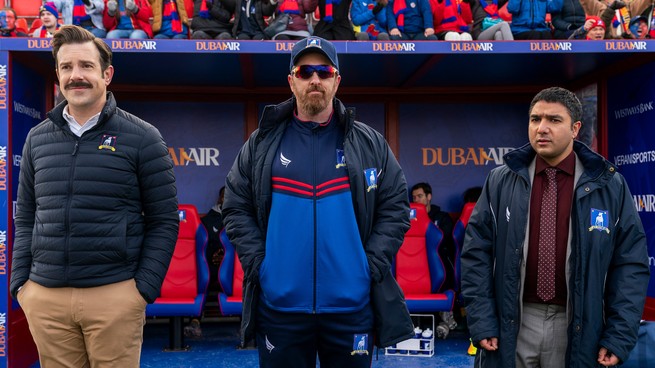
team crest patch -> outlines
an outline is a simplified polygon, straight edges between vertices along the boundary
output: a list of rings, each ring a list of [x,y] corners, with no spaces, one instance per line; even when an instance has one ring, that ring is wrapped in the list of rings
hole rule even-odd
[[[593,207],[591,210],[590,225],[589,230],[590,232],[594,230],[605,231],[609,235],[610,231],[608,227],[609,223],[609,218],[608,211],[595,209]]]
[[[354,334],[353,351],[351,352],[351,356],[354,355],[367,355],[369,354],[367,349],[368,347],[368,334]]]
[[[340,149],[337,149],[336,152],[336,168],[346,167],[346,162],[344,154],[344,150]]]
[[[112,151],[116,151],[115,144],[116,146],[116,141],[117,137],[115,136],[107,135],[103,135],[101,139],[101,143],[98,148],[99,150],[104,149],[110,150]]]
[[[410,210],[409,217],[410,221],[418,219],[417,218],[417,213],[416,209],[412,208],[410,208]]]
[[[377,188],[377,176],[378,178],[377,169],[375,168],[370,168],[364,170],[365,177],[367,189],[367,192],[371,192],[370,191]]]
[[[187,222],[187,217],[186,210],[178,210],[179,220],[181,222]]]

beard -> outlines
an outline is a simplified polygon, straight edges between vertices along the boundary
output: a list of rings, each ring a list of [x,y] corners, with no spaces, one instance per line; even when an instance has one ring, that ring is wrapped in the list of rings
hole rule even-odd
[[[331,97],[328,96],[326,91],[319,86],[310,88],[302,95],[297,97],[297,103],[301,110],[310,116],[314,116],[320,113],[326,109],[331,101]],[[322,95],[309,95],[310,93],[316,91],[320,91]]]

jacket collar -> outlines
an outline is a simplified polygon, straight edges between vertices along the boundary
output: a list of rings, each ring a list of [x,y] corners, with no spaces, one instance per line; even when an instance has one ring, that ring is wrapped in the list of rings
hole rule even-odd
[[[280,123],[285,123],[293,114],[294,109],[296,105],[296,101],[295,97],[293,97],[279,104],[266,106],[263,112],[259,125],[259,129],[264,131],[267,130],[272,129]],[[336,116],[336,122],[341,125],[345,126],[345,130],[348,131],[352,128],[355,114],[354,108],[346,108],[344,104],[338,99],[334,97],[333,101],[334,113]]]
[[[61,128],[68,131],[68,126],[66,121],[63,117],[63,112],[65,107],[69,103],[65,100],[60,103],[53,109],[47,114],[48,118]],[[113,96],[112,92],[107,92],[107,100],[101,112],[99,117],[97,126],[103,125],[106,120],[114,114],[117,107],[116,102]]]
[[[616,171],[616,167],[600,155],[594,152],[582,142],[576,140],[573,145],[573,149],[581,163],[584,169],[584,175],[592,179],[598,179],[604,172],[612,176]],[[536,153],[529,143],[504,155],[504,161],[509,169],[526,178],[529,182],[528,167],[535,157]]]

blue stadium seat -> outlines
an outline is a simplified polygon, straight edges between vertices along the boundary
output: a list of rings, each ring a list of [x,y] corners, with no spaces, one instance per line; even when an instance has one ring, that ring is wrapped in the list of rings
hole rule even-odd
[[[219,282],[221,286],[221,291],[218,296],[219,308],[222,315],[227,316],[241,316],[242,312],[242,294],[243,272],[239,259],[236,253],[235,248],[231,243],[224,229],[220,233],[221,243],[224,249],[224,256],[219,268]]]

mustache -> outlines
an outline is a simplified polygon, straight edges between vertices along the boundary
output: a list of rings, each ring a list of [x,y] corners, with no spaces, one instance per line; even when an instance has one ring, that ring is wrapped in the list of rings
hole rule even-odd
[[[307,93],[310,93],[316,91],[324,93],[325,91],[321,86],[315,85],[317,86],[310,86],[307,91]]]
[[[91,88],[92,86],[91,84],[83,82],[73,82],[67,85],[66,85],[65,89],[77,88],[81,87],[86,88]]]

